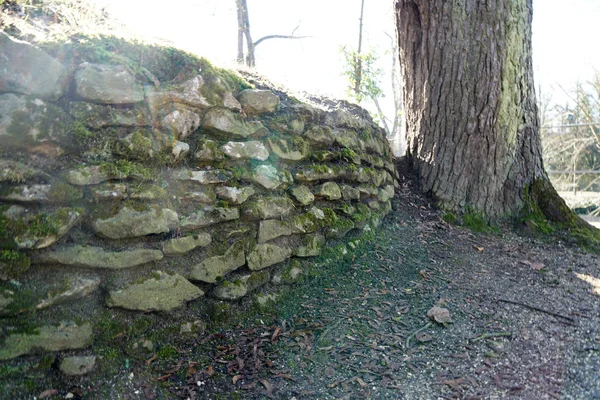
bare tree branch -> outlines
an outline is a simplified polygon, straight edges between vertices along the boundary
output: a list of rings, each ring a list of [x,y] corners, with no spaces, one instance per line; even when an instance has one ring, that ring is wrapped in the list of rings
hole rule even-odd
[[[312,36],[305,36],[285,35],[268,35],[259,39],[255,42],[254,43],[254,47],[266,40],[273,39],[299,39],[308,38]]]

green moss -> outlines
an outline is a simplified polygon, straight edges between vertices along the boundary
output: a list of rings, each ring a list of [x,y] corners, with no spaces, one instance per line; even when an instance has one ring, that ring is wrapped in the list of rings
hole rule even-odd
[[[102,172],[108,175],[113,176],[129,176],[138,177],[149,180],[153,178],[153,174],[150,169],[137,163],[135,163],[125,159],[121,159],[114,162],[105,162],[99,165]]]
[[[48,194],[49,200],[59,203],[68,203],[73,202],[79,200],[83,198],[83,194],[82,190],[71,185],[65,182],[60,182],[52,185]]]
[[[231,304],[221,301],[215,301],[212,305],[210,312],[210,318],[211,322],[218,324],[230,322],[233,316]]]
[[[163,346],[156,354],[159,358],[166,359],[174,358],[178,356],[179,352],[173,347],[169,346]]]
[[[352,216],[352,220],[356,222],[361,222],[369,220],[371,218],[372,212],[368,206],[362,203],[361,203],[356,206],[357,212],[353,215]]]
[[[331,172],[331,168],[327,165],[323,164],[313,164],[313,165],[309,167],[316,173],[327,173]]]
[[[492,233],[499,233],[499,228],[493,225],[488,221],[483,213],[471,210],[470,210],[461,216],[461,225],[475,232]]]
[[[457,218],[455,214],[450,212],[446,212],[442,217],[442,219],[446,222],[450,224],[457,224]]]
[[[311,154],[312,158],[320,162],[323,162],[332,160],[335,158],[335,154],[329,151],[316,151]]]

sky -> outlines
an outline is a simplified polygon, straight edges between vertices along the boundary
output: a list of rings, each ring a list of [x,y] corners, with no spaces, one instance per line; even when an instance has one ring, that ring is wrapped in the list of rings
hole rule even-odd
[[[278,34],[290,34],[297,27],[296,34],[309,37],[299,40],[267,40],[258,46],[256,52],[257,71],[265,76],[294,90],[343,98],[348,85],[341,75],[343,64],[340,48],[345,45],[357,48],[360,0],[247,0],[252,36],[255,41],[265,35]],[[536,90],[541,90],[554,101],[563,104],[568,98],[560,87],[569,90],[576,82],[590,79],[595,67],[600,70],[600,50],[597,45],[600,34],[600,0],[534,0],[533,44]],[[237,26],[235,0],[111,0],[97,0],[107,3],[111,12],[131,29],[143,35],[157,37],[207,58],[221,66],[231,66],[237,51]],[[381,100],[385,111],[390,113],[392,101],[390,94],[391,42],[387,35],[395,35],[391,0],[365,0],[364,33],[364,47],[374,49],[380,56],[380,66],[383,70],[382,87],[387,96]]]

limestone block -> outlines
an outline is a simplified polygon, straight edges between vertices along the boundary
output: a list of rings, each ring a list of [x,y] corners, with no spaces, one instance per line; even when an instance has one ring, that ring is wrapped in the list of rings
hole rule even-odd
[[[14,92],[55,100],[63,94],[66,82],[66,69],[60,62],[28,43],[17,40],[0,31],[0,92]]]
[[[243,203],[247,201],[249,197],[255,194],[254,187],[250,186],[240,188],[224,186],[220,186],[215,189],[215,193],[220,199],[224,200],[233,205],[238,205]]]
[[[38,328],[37,333],[31,334],[11,334],[5,340],[0,350],[0,360],[8,360],[13,359],[22,355],[30,354],[38,350],[49,352],[53,352],[72,349],[81,349],[90,345],[92,341],[92,326],[88,323],[79,326],[75,325],[43,326]]]
[[[173,178],[177,180],[184,181],[189,180],[203,185],[220,183],[224,183],[230,180],[231,175],[228,171],[214,170],[201,170],[197,171],[193,170],[180,170],[173,173]]]
[[[182,229],[195,229],[227,221],[238,219],[240,217],[239,208],[208,207],[203,208],[188,216],[184,216],[181,218],[180,225]]]
[[[151,234],[165,233],[175,229],[178,225],[178,216],[176,212],[166,208],[154,207],[147,211],[137,211],[127,207],[122,207],[115,216],[104,219],[97,219],[92,222],[92,227],[97,234],[101,236],[113,239],[118,239],[143,236]]]
[[[151,121],[147,111],[143,107],[129,108],[116,108],[110,105],[99,104],[80,101],[75,101],[68,104],[68,112],[76,121],[80,121],[86,126],[90,128],[97,129],[116,126],[119,127],[132,127],[149,125]]]
[[[207,131],[229,137],[254,138],[260,138],[268,133],[267,129],[260,122],[254,121],[244,121],[240,115],[225,109],[214,108],[206,112],[202,121],[202,127]]]
[[[37,310],[44,309],[55,305],[62,304],[86,298],[98,289],[101,282],[100,278],[92,278],[92,279],[80,277],[75,277],[62,286],[59,291],[54,291],[49,292],[47,298],[43,300],[35,306]]]
[[[55,243],[68,232],[80,221],[84,211],[80,209],[62,208],[51,213],[45,214],[48,220],[52,221],[55,228],[54,232],[45,235],[41,235],[37,232],[33,233],[29,230],[27,230],[21,235],[13,238],[19,249],[42,249],[50,246]]]
[[[347,201],[354,200],[360,200],[360,190],[349,185],[343,184],[340,187],[343,199]]]
[[[295,141],[273,138],[269,138],[268,141],[270,147],[273,153],[279,157],[280,159],[292,161],[299,161],[305,159],[308,155],[310,150],[308,145],[305,141],[300,138]]]
[[[274,112],[279,107],[280,101],[279,97],[269,90],[245,89],[238,94],[238,99],[245,112],[249,115],[257,115]]]
[[[248,254],[247,258],[248,268],[253,271],[260,270],[283,261],[292,256],[292,250],[287,247],[283,247],[268,243],[263,243],[258,245]]]
[[[315,188],[315,194],[320,197],[324,198],[328,200],[337,200],[342,198],[342,194],[339,186],[334,182],[325,182]]]
[[[88,374],[94,370],[96,361],[96,356],[73,356],[71,357],[65,357],[61,362],[59,368],[61,372],[68,376],[79,376]]]
[[[294,202],[288,197],[277,196],[275,197],[270,197],[260,198],[252,202],[245,205],[243,213],[246,217],[259,219],[273,219],[289,215],[294,208]]]
[[[208,186],[202,186],[191,192],[187,192],[180,196],[180,200],[192,201],[201,203],[206,204],[214,204],[216,201],[216,196],[215,191],[212,187]]]
[[[167,256],[174,256],[184,254],[199,247],[204,247],[210,244],[212,241],[211,235],[208,233],[199,233],[194,235],[178,238],[171,239],[163,243],[163,253]]]
[[[187,137],[197,129],[200,125],[200,116],[195,112],[184,109],[177,109],[166,115],[161,121],[163,128],[171,130],[174,134],[175,138],[179,139],[183,139]]]
[[[261,243],[266,242],[275,238],[282,236],[288,236],[292,234],[292,230],[290,227],[288,222],[279,220],[265,220],[260,222],[259,226],[258,237],[258,242]]]
[[[220,147],[224,154],[231,158],[236,160],[243,159],[251,159],[263,161],[267,160],[269,156],[269,152],[263,143],[259,141],[235,142],[231,141]]]
[[[270,279],[270,274],[266,271],[258,271],[243,275],[234,280],[226,280],[213,289],[212,294],[215,297],[222,300],[236,300],[245,296],[250,292],[268,283]]]
[[[243,241],[239,241],[228,248],[224,255],[211,257],[204,260],[200,263],[192,267],[190,272],[189,279],[211,283],[215,283],[219,279],[242,266],[246,263],[245,250]]]
[[[253,181],[267,189],[274,189],[278,188],[282,184],[282,180],[278,172],[277,168],[271,165],[259,165],[253,169],[252,174],[252,179]]]
[[[324,146],[328,147],[332,146],[335,140],[332,133],[331,128],[327,126],[315,125],[308,130],[304,133],[304,137],[310,141],[315,144]]]
[[[145,249],[133,249],[121,251],[108,251],[102,248],[90,246],[75,245],[56,250],[43,252],[35,256],[34,263],[56,263],[64,265],[92,268],[121,269],[144,264],[149,262],[161,260],[164,254],[159,250]]]
[[[303,205],[308,205],[314,202],[314,196],[310,189],[303,185],[299,185],[301,186],[296,186],[290,189],[290,193],[299,204]]]
[[[128,104],[140,102],[144,99],[142,88],[135,79],[123,65],[93,64],[84,62],[79,67],[74,76],[76,94],[81,98],[94,103],[107,104]]]
[[[206,161],[210,162],[215,161],[222,161],[224,158],[224,154],[218,146],[217,142],[210,140],[202,139],[199,144],[197,152],[194,154],[194,158],[200,161]]]
[[[146,280],[140,283],[134,283],[123,289],[110,291],[106,303],[107,307],[117,307],[132,310],[148,312],[149,311],[168,311],[182,306],[187,302],[203,296],[204,292],[180,275],[165,273],[161,271],[154,271]]]

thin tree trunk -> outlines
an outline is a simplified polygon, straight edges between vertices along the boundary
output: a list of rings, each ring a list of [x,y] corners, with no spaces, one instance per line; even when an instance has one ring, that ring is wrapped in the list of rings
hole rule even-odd
[[[237,15],[238,27],[237,55],[237,62],[241,64],[244,62],[244,36],[245,32],[244,15],[244,8],[246,5],[246,0],[236,0]]]
[[[359,35],[358,46],[355,59],[354,61],[355,65],[355,78],[356,76],[354,91],[357,98],[360,98],[360,89],[362,82],[362,60],[361,56],[362,48],[363,26],[364,6],[364,0],[361,0],[361,10],[359,24]]]
[[[531,34],[532,0],[496,0],[492,1],[460,0],[396,0],[397,30],[404,86],[404,98],[407,126],[407,154],[418,175],[423,190],[432,194],[443,207],[456,210],[474,209],[493,219],[516,215],[529,203],[547,197],[545,214],[558,219],[572,219],[571,213],[553,189],[543,168],[537,108],[534,91],[531,52]]]

